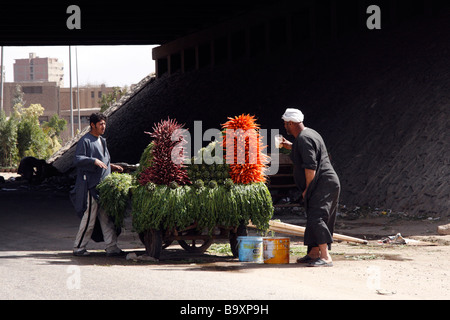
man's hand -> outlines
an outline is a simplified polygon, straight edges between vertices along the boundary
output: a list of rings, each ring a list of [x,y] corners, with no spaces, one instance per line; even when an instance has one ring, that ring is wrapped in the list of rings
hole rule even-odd
[[[103,169],[107,169],[106,163],[105,165],[102,161],[98,160],[100,159],[95,159],[95,160],[94,164],[99,167]]]
[[[111,164],[110,167],[111,165],[111,170],[114,171],[119,172],[123,172],[123,167],[119,166],[120,165]]]
[[[280,146],[286,149],[291,150],[292,148],[292,143],[290,141],[283,137],[281,137]]]
[[[310,184],[313,180],[315,176],[316,172],[317,171],[310,169],[306,169],[305,167],[305,175],[306,183],[306,187],[302,194],[303,199],[305,199],[306,193]]]

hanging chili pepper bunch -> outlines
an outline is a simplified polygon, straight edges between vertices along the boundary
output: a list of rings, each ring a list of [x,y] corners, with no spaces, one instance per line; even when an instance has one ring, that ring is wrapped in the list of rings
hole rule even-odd
[[[262,152],[267,146],[264,146],[259,131],[259,127],[254,116],[242,114],[233,118],[229,117],[227,122],[222,125],[224,131],[223,142],[224,154],[226,154],[226,162],[229,166],[230,170],[229,174],[234,183],[248,184],[254,182],[265,182],[266,178],[264,170],[270,158]]]
[[[146,132],[153,138],[152,162],[150,166],[145,169],[140,175],[138,181],[143,186],[150,182],[157,184],[166,185],[175,184],[182,185],[191,184],[184,164],[183,164],[185,157],[183,145],[187,143],[182,133],[183,125],[178,124],[176,120],[168,118],[168,120],[164,120],[157,124],[155,124],[151,133]]]

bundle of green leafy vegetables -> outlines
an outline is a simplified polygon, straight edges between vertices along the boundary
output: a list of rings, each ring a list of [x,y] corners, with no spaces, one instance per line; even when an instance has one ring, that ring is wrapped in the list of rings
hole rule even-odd
[[[97,187],[100,194],[100,204],[105,211],[113,218],[116,226],[118,227],[122,227],[127,207],[131,198],[131,189],[135,187],[134,177],[130,174],[113,172],[104,179]]]
[[[196,222],[198,229],[212,231],[215,226],[234,227],[249,220],[261,230],[266,230],[273,213],[273,207],[271,195],[266,185],[262,182],[255,182],[246,184],[234,183],[229,174],[229,166],[225,164],[217,164],[217,155],[213,152],[219,142],[213,142],[206,147],[201,149],[197,155],[191,159],[190,164],[171,167],[165,167],[161,161],[166,155],[171,153],[175,143],[170,144],[166,141],[171,134],[179,125],[174,121],[169,119],[155,126],[153,135],[155,139],[146,147],[141,156],[139,169],[132,175],[113,173],[106,178],[98,187],[100,194],[101,204],[114,219],[120,227],[123,223],[123,219],[130,197],[134,231],[139,233],[151,229],[167,229],[176,228],[182,230]],[[164,183],[157,183],[160,179],[156,179],[158,174],[164,175]],[[214,161],[203,161],[206,154],[210,155]],[[170,181],[166,178],[171,176],[184,178]],[[158,166],[167,170],[154,170]]]
[[[206,186],[198,180],[193,185],[177,186],[156,185],[151,183],[145,186],[139,186],[133,191],[132,204],[133,228],[138,232],[153,229],[179,228],[181,230],[196,222],[199,230],[205,229],[212,231],[215,226],[233,227],[239,225],[241,221],[249,222],[249,220],[261,230],[267,230],[269,221],[273,212],[273,208],[271,196],[266,185],[262,183],[242,184],[235,184],[228,178],[224,185],[219,185],[211,180]]]

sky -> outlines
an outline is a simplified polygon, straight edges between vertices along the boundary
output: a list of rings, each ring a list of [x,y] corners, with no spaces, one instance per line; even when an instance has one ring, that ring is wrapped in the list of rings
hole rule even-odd
[[[79,86],[88,85],[99,85],[104,84],[109,87],[116,86],[122,87],[137,83],[151,73],[155,71],[155,63],[152,59],[152,49],[156,46],[144,45],[119,45],[117,46],[71,46],[72,76],[72,86],[76,87],[77,83],[76,72],[76,50],[78,58],[78,82]],[[14,82],[13,65],[16,59],[28,58],[29,54],[33,52],[40,58],[55,58],[64,63],[64,87],[69,87],[70,83],[69,74],[69,46],[29,46],[15,47],[3,46],[3,63],[5,67],[5,82]]]

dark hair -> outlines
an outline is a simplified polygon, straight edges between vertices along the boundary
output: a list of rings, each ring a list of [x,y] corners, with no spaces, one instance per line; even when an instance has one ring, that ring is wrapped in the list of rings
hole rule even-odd
[[[90,124],[93,123],[94,125],[99,122],[103,120],[106,121],[107,119],[107,118],[104,114],[100,113],[94,113],[90,115]]]

